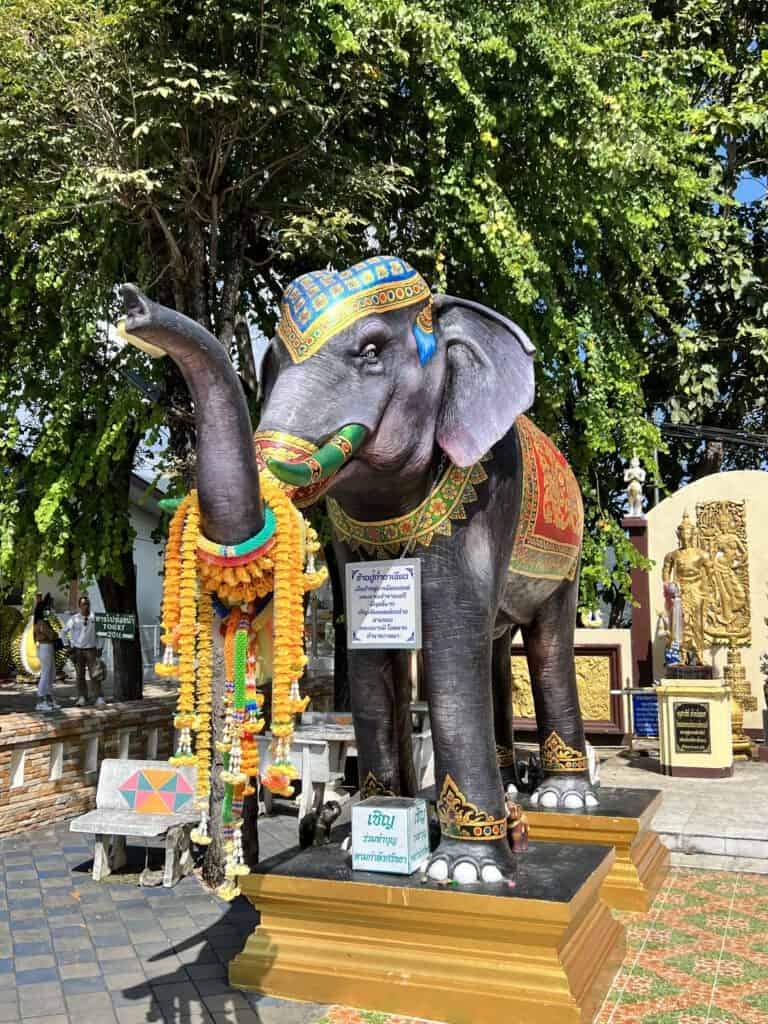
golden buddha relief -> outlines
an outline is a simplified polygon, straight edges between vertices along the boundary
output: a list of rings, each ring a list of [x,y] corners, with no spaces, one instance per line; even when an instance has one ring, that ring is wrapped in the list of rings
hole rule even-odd
[[[751,637],[749,572],[746,536],[746,511],[744,501],[714,500],[697,504],[695,525],[686,510],[677,529],[678,548],[664,556],[662,575],[667,610],[668,638],[668,663],[685,662],[692,656],[698,664],[704,664],[704,650],[713,646],[748,646]]]
[[[744,501],[719,500],[699,503],[696,507],[697,522],[700,544],[709,552],[712,568],[712,591],[705,618],[704,628],[707,641],[713,645],[745,646],[751,641],[750,586],[746,526],[746,510]]]

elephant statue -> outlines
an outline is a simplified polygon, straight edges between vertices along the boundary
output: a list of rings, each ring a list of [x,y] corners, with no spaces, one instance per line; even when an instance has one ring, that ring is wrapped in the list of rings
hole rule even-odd
[[[127,336],[177,362],[194,398],[198,429],[198,496],[203,534],[216,543],[238,544],[259,531],[262,521],[257,466],[269,468],[302,508],[326,494],[338,563],[410,553],[421,559],[423,663],[435,751],[437,807],[442,836],[426,867],[430,878],[493,883],[512,875],[515,860],[507,836],[505,784],[514,779],[510,636],[522,629],[532,683],[541,753],[541,778],[532,802],[547,808],[580,808],[598,803],[589,782],[584,733],[576,685],[573,648],[583,516],[579,487],[563,456],[524,414],[534,399],[534,347],[518,325],[481,304],[431,291],[421,276],[402,259],[377,255],[341,272],[322,271],[302,275],[285,290],[277,330],[262,363],[263,412],[253,441],[244,394],[220,344],[200,325],[145,298],[133,285],[123,287]],[[414,795],[415,777],[411,755],[409,654],[399,650],[350,650],[349,670],[362,795]]]

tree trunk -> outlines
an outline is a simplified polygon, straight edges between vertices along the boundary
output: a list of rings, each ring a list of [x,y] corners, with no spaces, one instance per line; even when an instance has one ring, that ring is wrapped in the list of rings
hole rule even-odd
[[[212,690],[212,760],[211,767],[210,834],[213,840],[206,849],[202,872],[204,880],[212,886],[218,886],[224,879],[225,854],[221,820],[221,811],[224,794],[224,783],[219,779],[223,766],[222,754],[218,750],[215,745],[223,739],[224,719],[223,692],[224,688],[224,666],[223,649],[219,633],[215,630]]]
[[[121,555],[122,582],[111,576],[101,576],[97,581],[106,612],[132,614],[136,622],[136,635],[134,640],[112,640],[114,675],[113,697],[117,701],[140,700],[143,694],[143,670],[136,597],[136,577],[132,550]]]

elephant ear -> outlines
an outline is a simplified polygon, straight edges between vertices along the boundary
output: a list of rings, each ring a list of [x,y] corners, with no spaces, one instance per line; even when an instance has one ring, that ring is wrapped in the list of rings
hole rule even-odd
[[[279,363],[276,348],[276,338],[272,338],[261,350],[256,360],[256,374],[258,382],[258,396],[263,405],[271,391],[278,373]]]
[[[438,345],[446,348],[447,378],[436,433],[437,442],[456,466],[463,468],[472,465],[509,431],[517,417],[531,406],[534,396],[534,346],[521,328],[503,316],[480,304],[446,295],[435,295],[433,309]]]

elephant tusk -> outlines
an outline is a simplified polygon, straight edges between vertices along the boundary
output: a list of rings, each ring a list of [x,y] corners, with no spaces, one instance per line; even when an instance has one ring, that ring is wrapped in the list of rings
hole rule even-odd
[[[268,469],[282,482],[297,487],[303,487],[324,481],[337,472],[354,454],[364,442],[369,433],[367,428],[357,423],[345,426],[313,454],[297,462],[286,462],[275,459],[267,459]]]
[[[153,358],[163,358],[166,354],[163,350],[147,341],[129,332],[126,327],[126,319],[122,318],[117,322],[116,329],[116,334],[122,340],[147,353]]]

